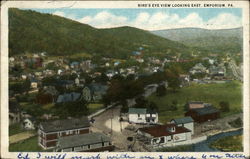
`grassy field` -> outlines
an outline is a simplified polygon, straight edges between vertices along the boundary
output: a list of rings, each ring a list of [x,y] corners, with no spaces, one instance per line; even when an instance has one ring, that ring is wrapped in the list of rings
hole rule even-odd
[[[99,103],[90,103],[88,106],[89,110],[89,114],[91,114],[103,108],[103,104]]]
[[[20,133],[24,131],[23,128],[22,128],[20,123],[16,123],[9,126],[9,136],[10,136]]]
[[[219,108],[219,104],[221,101],[225,101],[229,102],[230,106],[230,111],[225,113],[220,114],[222,117],[241,112],[242,110],[242,86],[241,82],[234,81],[230,82],[221,84],[195,84],[187,87],[181,88],[178,92],[174,93],[168,91],[166,95],[162,97],[158,97],[154,94],[147,98],[151,101],[155,102],[159,108],[159,118],[160,122],[167,122],[172,119],[174,118],[183,117],[185,112],[184,107],[185,103],[189,101],[201,101],[209,103],[212,103],[215,107]],[[169,111],[169,107],[174,100],[178,101],[177,102],[177,110],[175,111]]]
[[[211,147],[216,148],[222,151],[227,152],[239,152],[243,151],[242,139],[242,135],[237,135],[239,136],[231,136],[220,139],[210,144]]]
[[[38,137],[36,136],[34,137],[32,137],[28,139],[22,141],[14,144],[10,144],[9,147],[9,151],[12,152],[21,152],[23,151],[28,152],[32,152],[45,151],[39,146],[38,145]]]

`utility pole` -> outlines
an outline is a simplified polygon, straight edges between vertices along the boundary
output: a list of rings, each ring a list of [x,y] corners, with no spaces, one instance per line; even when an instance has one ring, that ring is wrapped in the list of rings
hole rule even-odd
[[[112,109],[111,122],[111,136],[112,134],[112,129],[113,125],[112,125],[113,113],[113,109],[111,108]]]

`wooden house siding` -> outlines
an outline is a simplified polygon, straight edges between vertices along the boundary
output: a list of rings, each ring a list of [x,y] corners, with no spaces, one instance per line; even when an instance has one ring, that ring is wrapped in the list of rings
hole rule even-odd
[[[78,134],[82,134],[89,133],[89,129],[84,129],[79,131],[81,132]]]
[[[219,112],[210,114],[200,115],[199,115],[195,112],[190,110],[190,112],[189,110],[186,114],[185,112],[185,116],[191,116],[194,120],[196,122],[200,122],[198,123],[205,122],[211,120],[215,120],[219,118],[220,117],[220,113]]]

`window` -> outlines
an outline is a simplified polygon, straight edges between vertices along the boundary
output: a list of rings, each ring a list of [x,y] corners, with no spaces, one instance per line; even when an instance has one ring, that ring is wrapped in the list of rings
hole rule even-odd
[[[138,114],[138,117],[140,117],[140,114]]]
[[[163,136],[162,138],[161,136],[159,144],[160,143],[164,143],[165,140]]]

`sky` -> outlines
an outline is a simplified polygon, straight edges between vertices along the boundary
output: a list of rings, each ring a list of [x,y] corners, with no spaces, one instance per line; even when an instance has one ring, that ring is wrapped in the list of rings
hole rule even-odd
[[[125,9],[107,9],[109,8],[101,9],[85,9],[75,8],[47,9],[39,9],[31,9],[43,13],[49,13],[55,15],[61,16],[67,18],[77,21],[81,23],[88,24],[96,28],[110,28],[124,26],[129,26],[147,30],[157,30],[178,28],[191,27],[195,27],[209,29],[225,29],[241,27],[242,25],[242,10],[239,8],[159,8],[151,9],[147,8]]]

